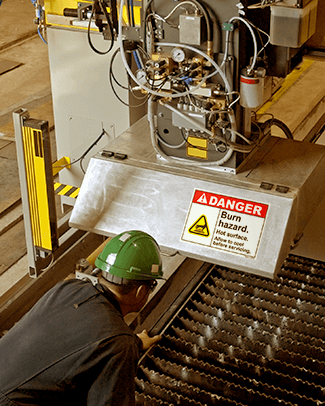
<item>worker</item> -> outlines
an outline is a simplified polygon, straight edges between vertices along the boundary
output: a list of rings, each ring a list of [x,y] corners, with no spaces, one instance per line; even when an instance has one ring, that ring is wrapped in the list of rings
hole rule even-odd
[[[159,340],[161,336],[150,337],[146,331],[136,335],[124,321],[122,317],[131,312],[138,312],[143,306],[152,290],[163,276],[160,250],[155,240],[149,235],[140,231],[129,231],[112,238],[95,260],[94,272],[99,283],[74,279],[66,280],[59,283],[46,293],[20,321],[0,339],[0,405],[44,405],[48,406],[75,405],[79,406],[86,405],[95,406],[108,405],[119,406],[135,404],[135,379],[140,352],[147,349]]]

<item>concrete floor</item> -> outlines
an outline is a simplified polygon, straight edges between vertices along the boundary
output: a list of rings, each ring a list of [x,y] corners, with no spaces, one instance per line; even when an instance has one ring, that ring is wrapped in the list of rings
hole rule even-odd
[[[0,297],[22,277],[27,271],[26,248],[20,201],[20,193],[12,116],[12,112],[21,107],[28,109],[31,117],[48,120],[51,128],[54,128],[54,124],[47,45],[39,38],[36,27],[33,22],[35,14],[33,5],[30,0],[3,0],[0,9],[0,184],[1,188],[0,201]],[[281,98],[276,98],[264,108],[263,112],[270,113],[287,124],[297,140],[301,141],[306,133],[325,111],[325,62],[321,60],[314,60],[299,71],[292,85],[288,84],[284,90]],[[56,160],[55,145],[55,132],[52,130],[52,160]],[[325,244],[324,236],[320,233],[321,244]],[[319,215],[325,217],[324,210]]]
[[[47,45],[42,42],[37,33],[37,26],[32,22],[35,15],[34,7],[30,0],[3,0],[0,9],[0,183],[1,187],[0,206],[0,297],[24,275],[27,271],[26,247],[20,200],[20,190],[12,116],[12,112],[21,107],[28,109],[32,117],[48,120],[51,127],[54,127]],[[55,146],[54,132],[53,134],[53,147]],[[55,160],[55,148],[53,148],[54,156]]]

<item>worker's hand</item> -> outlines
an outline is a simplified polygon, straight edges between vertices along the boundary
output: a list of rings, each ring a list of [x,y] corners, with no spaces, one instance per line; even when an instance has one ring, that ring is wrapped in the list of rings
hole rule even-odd
[[[136,335],[141,339],[143,346],[143,350],[146,350],[152,346],[152,345],[161,340],[162,336],[160,335],[156,335],[152,337],[149,337],[147,330],[144,330],[140,333]]]

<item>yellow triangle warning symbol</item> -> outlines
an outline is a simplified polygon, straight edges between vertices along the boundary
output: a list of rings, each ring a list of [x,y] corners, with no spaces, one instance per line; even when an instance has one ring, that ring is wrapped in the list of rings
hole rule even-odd
[[[207,237],[210,235],[206,216],[205,215],[201,215],[196,221],[188,230],[190,233],[202,236]]]

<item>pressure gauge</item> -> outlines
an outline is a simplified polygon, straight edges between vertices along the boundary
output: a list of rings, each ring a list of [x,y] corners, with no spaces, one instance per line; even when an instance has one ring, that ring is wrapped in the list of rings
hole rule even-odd
[[[147,76],[146,72],[142,69],[141,69],[136,72],[136,77],[139,83],[143,85],[147,83]]]
[[[175,62],[180,63],[178,62],[183,62],[185,58],[185,51],[184,53],[183,49],[175,47],[172,51],[172,58]]]

